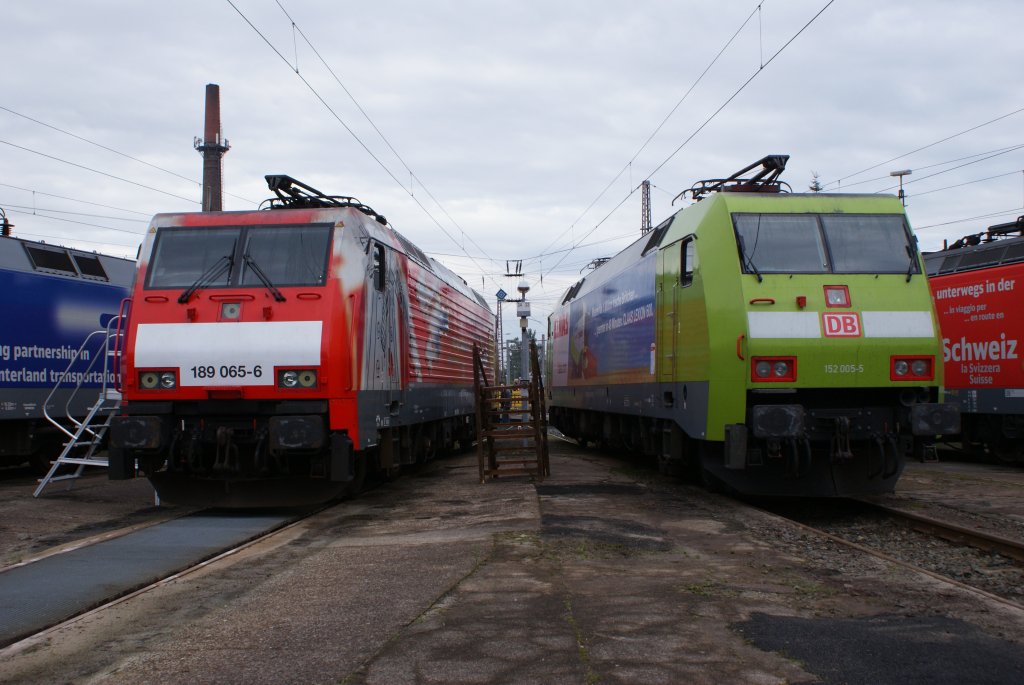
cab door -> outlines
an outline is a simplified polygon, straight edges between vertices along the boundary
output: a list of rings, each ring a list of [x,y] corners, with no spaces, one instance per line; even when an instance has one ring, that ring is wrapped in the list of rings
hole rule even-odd
[[[381,242],[373,241],[370,247],[371,266],[366,301],[366,362],[364,370],[366,382],[363,386],[369,390],[383,391],[382,399],[392,413],[396,412],[401,388],[401,357],[402,346],[399,333],[399,313],[397,291],[401,284],[397,276],[399,270],[394,252]]]

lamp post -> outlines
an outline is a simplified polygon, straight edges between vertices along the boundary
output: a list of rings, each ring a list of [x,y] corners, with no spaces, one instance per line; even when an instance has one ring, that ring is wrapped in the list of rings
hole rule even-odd
[[[904,190],[903,189],[903,176],[912,174],[912,170],[908,169],[907,169],[890,172],[890,176],[899,178],[899,186],[898,197],[901,201],[904,207],[906,206]]]
[[[517,314],[520,319],[521,337],[521,379],[525,380],[527,377],[528,361],[527,340],[527,320],[530,315],[530,306],[526,299],[526,293],[531,289],[525,279],[521,279],[517,287],[521,297],[517,305]]]

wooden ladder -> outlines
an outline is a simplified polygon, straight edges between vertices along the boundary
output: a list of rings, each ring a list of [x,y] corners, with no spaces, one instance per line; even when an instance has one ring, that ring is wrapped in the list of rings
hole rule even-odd
[[[479,349],[474,345],[474,378],[477,438],[477,449],[480,483],[501,476],[528,475],[539,481],[550,475],[545,398],[535,341],[530,341],[531,381],[509,385],[488,385]]]

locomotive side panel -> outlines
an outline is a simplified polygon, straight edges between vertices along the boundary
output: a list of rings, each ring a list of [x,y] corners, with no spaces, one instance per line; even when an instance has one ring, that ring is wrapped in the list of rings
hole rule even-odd
[[[0,460],[14,465],[42,449],[40,464],[59,453],[59,433],[44,419],[44,405],[50,417],[84,416],[96,399],[95,391],[103,380],[103,360],[93,360],[102,348],[103,336],[93,336],[77,361],[72,362],[89,334],[104,330],[108,322],[117,316],[134,272],[132,261],[13,238],[0,237],[0,309],[8,323],[0,329]],[[108,369],[106,382],[113,386],[115,369]],[[61,390],[53,391],[63,374],[65,384]],[[71,393],[78,381],[84,390]],[[55,433],[51,441],[48,436],[51,430]]]
[[[1024,242],[1023,238],[1003,238],[959,246],[927,256],[931,287],[941,327],[947,401],[960,407],[963,417],[963,430],[959,438],[967,451],[983,457],[993,457],[1006,462],[1024,462],[1024,321],[1018,316],[1020,292],[1024,285]],[[1000,227],[992,227],[1001,238]]]

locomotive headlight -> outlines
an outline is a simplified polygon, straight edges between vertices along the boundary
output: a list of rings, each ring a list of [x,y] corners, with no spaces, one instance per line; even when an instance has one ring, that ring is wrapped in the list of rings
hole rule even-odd
[[[220,317],[223,320],[234,320],[239,318],[241,313],[241,303],[237,302],[224,302],[221,304]]]
[[[317,387],[318,377],[316,369],[288,369],[278,371],[278,386],[285,388],[309,389]]]
[[[897,356],[893,355],[890,359],[890,379],[897,381],[929,381],[934,380],[934,357],[928,356]]]
[[[824,288],[826,306],[831,308],[840,307],[845,308],[850,307],[850,299],[848,287],[843,285],[826,285]]]
[[[165,390],[177,388],[177,378],[175,371],[166,370],[164,371],[147,371],[139,373],[139,388],[146,390]]]
[[[785,357],[760,357],[754,356],[751,362],[751,380],[758,383],[771,382],[795,382],[797,377],[797,362],[796,357],[789,356]]]

